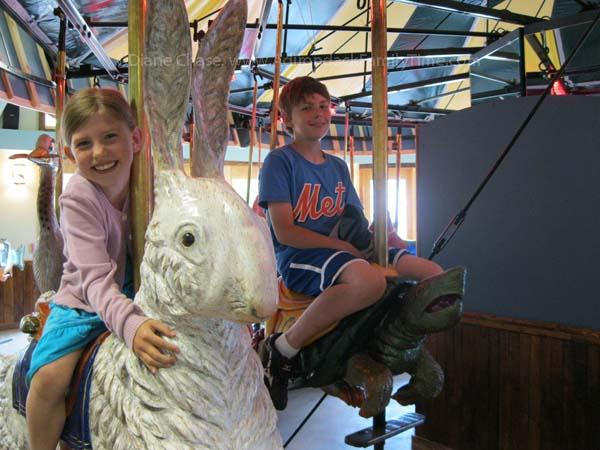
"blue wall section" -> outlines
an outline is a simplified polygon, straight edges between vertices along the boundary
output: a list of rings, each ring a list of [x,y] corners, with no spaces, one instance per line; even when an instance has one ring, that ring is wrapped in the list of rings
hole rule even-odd
[[[31,151],[35,146],[36,141],[40,134],[45,133],[54,136],[54,132],[0,129],[0,151],[5,150],[16,150]],[[248,162],[248,149],[233,146],[229,146],[226,153],[226,162]],[[371,164],[371,156],[355,156],[355,164]],[[402,164],[414,164],[414,155],[403,155]],[[189,160],[189,144],[185,143],[183,147],[184,158]],[[253,161],[258,163],[258,152],[256,148],[253,153]],[[389,164],[395,164],[395,156],[389,157]],[[263,161],[268,152],[263,150],[261,157]]]
[[[56,133],[49,131],[39,131],[0,129],[0,151],[5,150],[21,150],[29,152],[35,148],[36,141],[41,134],[45,133],[54,137]]]
[[[598,284],[598,260],[600,253],[600,182],[600,98],[571,96],[548,98],[489,183],[472,206],[462,227],[437,259],[445,266],[464,265],[469,269],[465,310],[600,330],[600,306]],[[428,256],[433,243],[448,222],[468,201],[538,99],[529,97],[482,104],[435,121],[422,127],[417,149],[418,209],[418,241],[420,254]]]

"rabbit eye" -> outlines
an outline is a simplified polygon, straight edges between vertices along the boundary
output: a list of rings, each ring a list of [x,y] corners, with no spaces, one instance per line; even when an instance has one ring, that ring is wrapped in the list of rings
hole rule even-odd
[[[193,245],[195,241],[195,238],[193,234],[189,232],[186,232],[182,237],[182,243],[185,247],[189,247]]]

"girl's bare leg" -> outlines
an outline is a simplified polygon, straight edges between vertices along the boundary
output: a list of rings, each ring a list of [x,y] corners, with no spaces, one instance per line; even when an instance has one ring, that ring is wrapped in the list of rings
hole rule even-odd
[[[83,350],[83,348],[65,356],[39,369],[32,379],[26,405],[26,416],[29,435],[29,442],[31,450],[56,450],[65,421],[65,396],[75,367]]]

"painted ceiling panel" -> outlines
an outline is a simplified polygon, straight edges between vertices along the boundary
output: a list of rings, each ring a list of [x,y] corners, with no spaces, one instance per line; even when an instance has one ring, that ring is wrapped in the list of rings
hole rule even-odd
[[[300,52],[303,56],[310,53],[314,42],[318,42],[315,55],[321,54],[326,55],[337,53],[346,53],[370,51],[370,43],[366,46],[366,34],[355,32],[336,32],[322,31],[314,34],[315,39],[311,41],[303,41]],[[342,62],[326,62],[313,66],[309,64],[297,64],[289,65],[282,70],[282,76],[289,78],[306,75],[317,77],[328,77],[346,73],[371,72],[371,62],[356,59]],[[328,25],[368,26],[366,9],[358,10],[356,0],[348,0],[331,18]],[[363,76],[330,80],[326,83],[331,94],[338,97],[355,93],[361,90],[363,86]],[[388,8],[388,27],[403,27],[415,8],[401,3],[392,3]],[[270,101],[273,93],[269,91],[261,97],[261,101]],[[388,33],[388,43],[393,43],[398,35],[397,33]]]
[[[127,21],[128,16],[127,0],[71,0],[82,15],[93,21]],[[19,0],[38,25],[53,42],[58,42],[59,22],[53,11],[59,6],[55,0]],[[76,29],[67,30],[66,50],[71,63],[83,61],[90,53],[86,45],[81,40]],[[98,28],[93,31],[102,43],[123,31],[119,28]]]
[[[511,30],[517,26],[502,22],[475,18],[469,15],[448,12],[426,7],[410,5],[397,1],[388,1],[387,26],[444,30],[470,30],[474,31]],[[368,26],[366,11],[367,1],[347,0],[293,0],[289,6],[289,24],[323,25],[321,24]],[[287,32],[286,55],[328,54],[370,51],[370,44],[365,46],[366,34],[346,31],[327,31],[291,30]],[[393,105],[418,104],[424,107],[458,109],[469,106],[469,93],[444,94],[470,86],[468,79],[449,83],[390,92],[388,102]],[[388,85],[395,86],[466,73],[467,65],[397,71],[395,70],[454,60],[458,58],[425,58],[389,59]],[[581,11],[582,3],[574,0],[463,0],[471,4],[509,10],[515,13],[540,17],[561,17],[575,14]],[[479,47],[485,44],[484,39],[443,36],[429,36],[388,33],[388,49],[393,50],[430,49],[450,47]],[[282,66],[282,76],[289,78],[309,74],[316,77],[327,77],[356,72],[370,71],[370,61],[353,60],[318,64],[290,64]],[[69,0],[77,6],[81,14],[95,21],[127,21],[128,0]],[[59,19],[54,15],[57,0],[19,0],[39,27],[56,43],[58,36]],[[573,49],[586,25],[546,34],[541,43],[548,48],[550,59],[557,67]],[[113,59],[119,60],[128,54],[127,29],[99,27],[92,30]],[[339,97],[371,90],[370,75],[325,81],[333,96]],[[223,6],[227,0],[187,0],[187,5],[190,21],[204,18],[199,27],[205,30],[213,13]],[[572,68],[599,66],[600,27],[592,35],[574,60]],[[253,77],[246,66],[237,73],[231,89],[246,89],[230,98],[231,102],[241,106],[251,106]],[[71,66],[95,61],[75,30],[69,30],[67,38],[67,52]],[[276,24],[278,0],[249,0],[248,23],[257,22],[265,4],[271,4],[267,23]],[[277,31],[269,29],[264,31],[257,53],[257,58],[274,56]],[[526,47],[526,71],[538,72],[540,60],[527,42]],[[1,55],[6,50],[0,49],[0,57],[11,59],[14,67],[20,67],[18,55]],[[40,66],[30,68],[38,76],[47,77],[49,68]],[[271,91],[260,89],[260,102],[270,102]],[[577,79],[598,78],[596,74],[577,75]],[[273,65],[260,65],[267,71],[273,71]],[[260,86],[270,81],[266,78],[257,80]],[[252,45],[247,45],[245,57],[250,54]],[[585,0],[599,6],[600,0]],[[26,47],[24,51],[28,54],[36,50]],[[248,30],[247,35],[256,34],[254,30]],[[368,96],[358,100],[370,101]]]

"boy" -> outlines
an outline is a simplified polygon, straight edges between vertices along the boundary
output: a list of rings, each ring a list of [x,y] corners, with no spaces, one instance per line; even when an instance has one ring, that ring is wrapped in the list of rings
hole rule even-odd
[[[368,263],[363,254],[348,242],[330,236],[346,205],[351,205],[362,210],[362,205],[352,184],[346,163],[341,159],[323,152],[319,144],[329,129],[331,119],[330,96],[325,86],[311,77],[299,77],[286,84],[281,93],[279,103],[285,126],[294,138],[293,143],[270,152],[260,174],[259,205],[268,210],[267,216],[274,243],[278,269],[288,289],[317,297],[285,334],[276,333],[265,340],[265,367],[268,387],[275,407],[281,411],[287,404],[287,385],[291,369],[291,360],[310,338],[345,317],[374,303],[381,298],[386,286],[384,274]],[[390,262],[402,276],[420,280],[441,272],[441,268],[433,262],[407,254],[404,250],[392,249],[390,253]]]

